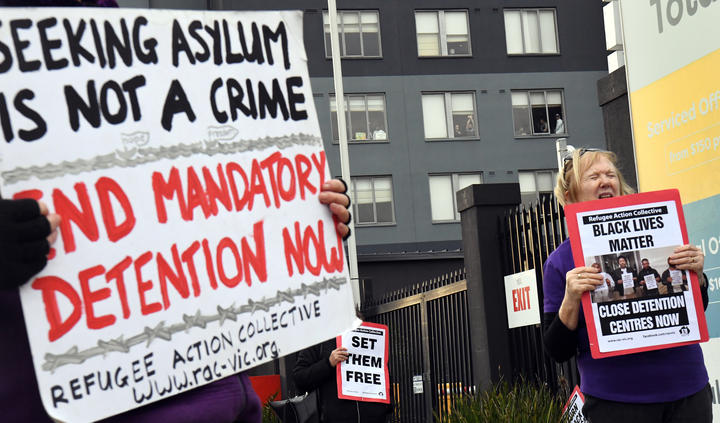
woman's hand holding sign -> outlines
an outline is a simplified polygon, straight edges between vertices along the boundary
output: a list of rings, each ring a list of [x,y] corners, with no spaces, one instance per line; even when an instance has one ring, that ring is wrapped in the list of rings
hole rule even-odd
[[[669,262],[677,267],[677,269],[684,270],[690,270],[694,272],[699,276],[703,274],[704,262],[704,255],[701,249],[695,246],[688,244],[675,248],[673,253],[669,258]]]
[[[572,301],[580,302],[582,295],[585,291],[593,291],[598,286],[603,284],[603,276],[598,273],[598,270],[593,267],[583,266],[581,267],[577,267],[566,274],[566,298]]]
[[[599,274],[596,268],[589,266],[581,266],[573,269],[566,273],[566,292],[559,311],[560,318],[569,330],[573,330],[577,328],[581,298],[583,293],[587,291],[594,291],[596,287],[603,284],[603,276]]]

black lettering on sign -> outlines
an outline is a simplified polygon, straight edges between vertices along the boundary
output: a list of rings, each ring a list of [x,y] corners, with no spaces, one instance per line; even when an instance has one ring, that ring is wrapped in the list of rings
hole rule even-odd
[[[88,63],[95,63],[95,58],[91,53],[80,44],[86,27],[87,26],[85,20],[79,20],[76,30],[73,30],[71,23],[68,19],[63,19],[63,24],[67,37],[68,45],[74,67],[77,67],[81,65],[80,57],[82,56]]]
[[[55,70],[64,68],[68,66],[68,60],[64,58],[57,60],[54,59],[52,55],[52,50],[59,49],[62,44],[60,40],[56,39],[48,39],[47,29],[53,27],[57,24],[57,19],[53,17],[38,21],[37,25],[39,32],[44,61],[47,69],[50,70]]]
[[[0,41],[0,53],[3,57],[1,62],[0,60],[0,74],[6,72],[11,68],[13,61],[12,54],[11,56],[10,48],[5,44]],[[2,21],[0,21],[0,28],[2,25]]]
[[[100,89],[100,95],[99,99],[94,80],[89,80],[86,89],[86,101],[70,84],[64,87],[70,125],[76,133],[80,127],[80,113],[92,127],[97,128],[101,126],[101,117],[111,124],[120,124],[126,120],[129,108],[132,112],[134,122],[141,119],[141,112],[138,99],[137,89],[145,85],[145,76],[138,75],[120,84],[112,80],[105,82]],[[129,95],[130,109],[124,94]],[[112,110],[110,105],[116,105],[117,110]]]
[[[26,101],[34,99],[35,95],[30,89],[21,89],[15,96],[13,100],[13,107],[23,116],[34,123],[35,127],[29,130],[23,129],[18,130],[18,134],[21,140],[28,142],[34,141],[42,137],[47,131],[47,127],[46,123],[39,113],[26,104]],[[0,122],[6,142],[11,142],[14,138],[14,133],[6,99],[3,93],[0,92]]]
[[[25,56],[23,52],[30,45],[29,41],[22,39],[19,30],[24,29],[28,29],[32,27],[32,21],[29,19],[21,19],[17,20],[14,20],[10,22],[11,35],[15,49],[18,61],[18,67],[22,72],[26,72],[38,70],[42,63],[38,60],[26,60]]]
[[[185,113],[190,122],[195,122],[196,116],[189,102],[186,94],[180,83],[176,78],[171,83],[163,108],[161,122],[162,126],[166,131],[170,132],[172,128],[172,121],[175,114],[181,113]]]

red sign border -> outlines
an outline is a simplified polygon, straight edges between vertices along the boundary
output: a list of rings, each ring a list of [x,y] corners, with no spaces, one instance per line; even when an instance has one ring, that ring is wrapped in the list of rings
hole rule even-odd
[[[387,325],[370,322],[364,322],[358,327],[366,327],[385,330],[385,359],[383,364],[384,370],[386,395],[386,399],[377,399],[346,395],[342,394],[341,362],[336,367],[336,373],[338,394],[338,398],[343,399],[360,401],[365,402],[375,402],[389,404],[390,402],[390,388],[389,369],[388,365],[389,359],[389,330]],[[338,335],[336,338],[336,345],[339,349],[342,345],[342,335]]]
[[[573,391],[572,391],[563,408],[562,413],[563,417],[565,415],[566,411],[574,397],[577,394],[583,402],[584,405],[585,399],[585,398],[578,385],[575,385],[575,387]]]
[[[681,231],[683,244],[688,244],[688,235],[680,195],[677,189],[664,190],[641,193],[565,205],[565,213],[574,261],[576,267],[585,265],[584,256],[580,239],[577,218],[578,213],[590,211],[599,211],[612,208],[641,205],[647,203],[664,202],[671,201],[675,202]],[[695,308],[700,336],[700,340],[665,344],[619,350],[610,352],[600,352],[598,345],[597,333],[593,317],[590,293],[586,291],[582,297],[582,305],[587,328],[591,354],[595,359],[694,344],[708,341],[709,338],[697,274],[690,272]]]

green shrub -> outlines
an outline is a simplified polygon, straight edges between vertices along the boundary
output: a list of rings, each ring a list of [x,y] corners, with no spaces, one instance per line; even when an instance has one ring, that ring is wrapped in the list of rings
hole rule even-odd
[[[444,423],[559,423],[565,399],[558,395],[553,393],[544,385],[536,385],[523,379],[511,385],[505,381],[501,381],[488,390],[479,395],[464,395],[454,399],[454,403],[449,414],[435,419]]]
[[[262,415],[262,423],[281,423],[281,421],[276,414],[269,404],[272,400],[273,402],[277,396],[277,393],[268,398],[267,401],[263,404]]]

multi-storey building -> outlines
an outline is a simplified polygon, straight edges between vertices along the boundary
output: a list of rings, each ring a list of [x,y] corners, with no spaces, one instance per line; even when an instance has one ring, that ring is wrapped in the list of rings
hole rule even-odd
[[[552,191],[557,165],[555,141],[562,136],[575,146],[604,147],[603,119],[597,98],[597,81],[607,74],[602,5],[600,1],[536,0],[393,0],[339,0],[339,26],[353,192],[353,214],[356,225],[360,278],[377,295],[463,266],[459,214],[455,205],[455,190],[474,183],[519,182],[524,202]],[[314,99],[332,174],[340,176],[338,136],[334,121],[336,100],[333,86],[327,2],[323,0],[120,0],[121,6],[225,10],[298,9],[304,10],[304,35]]]

